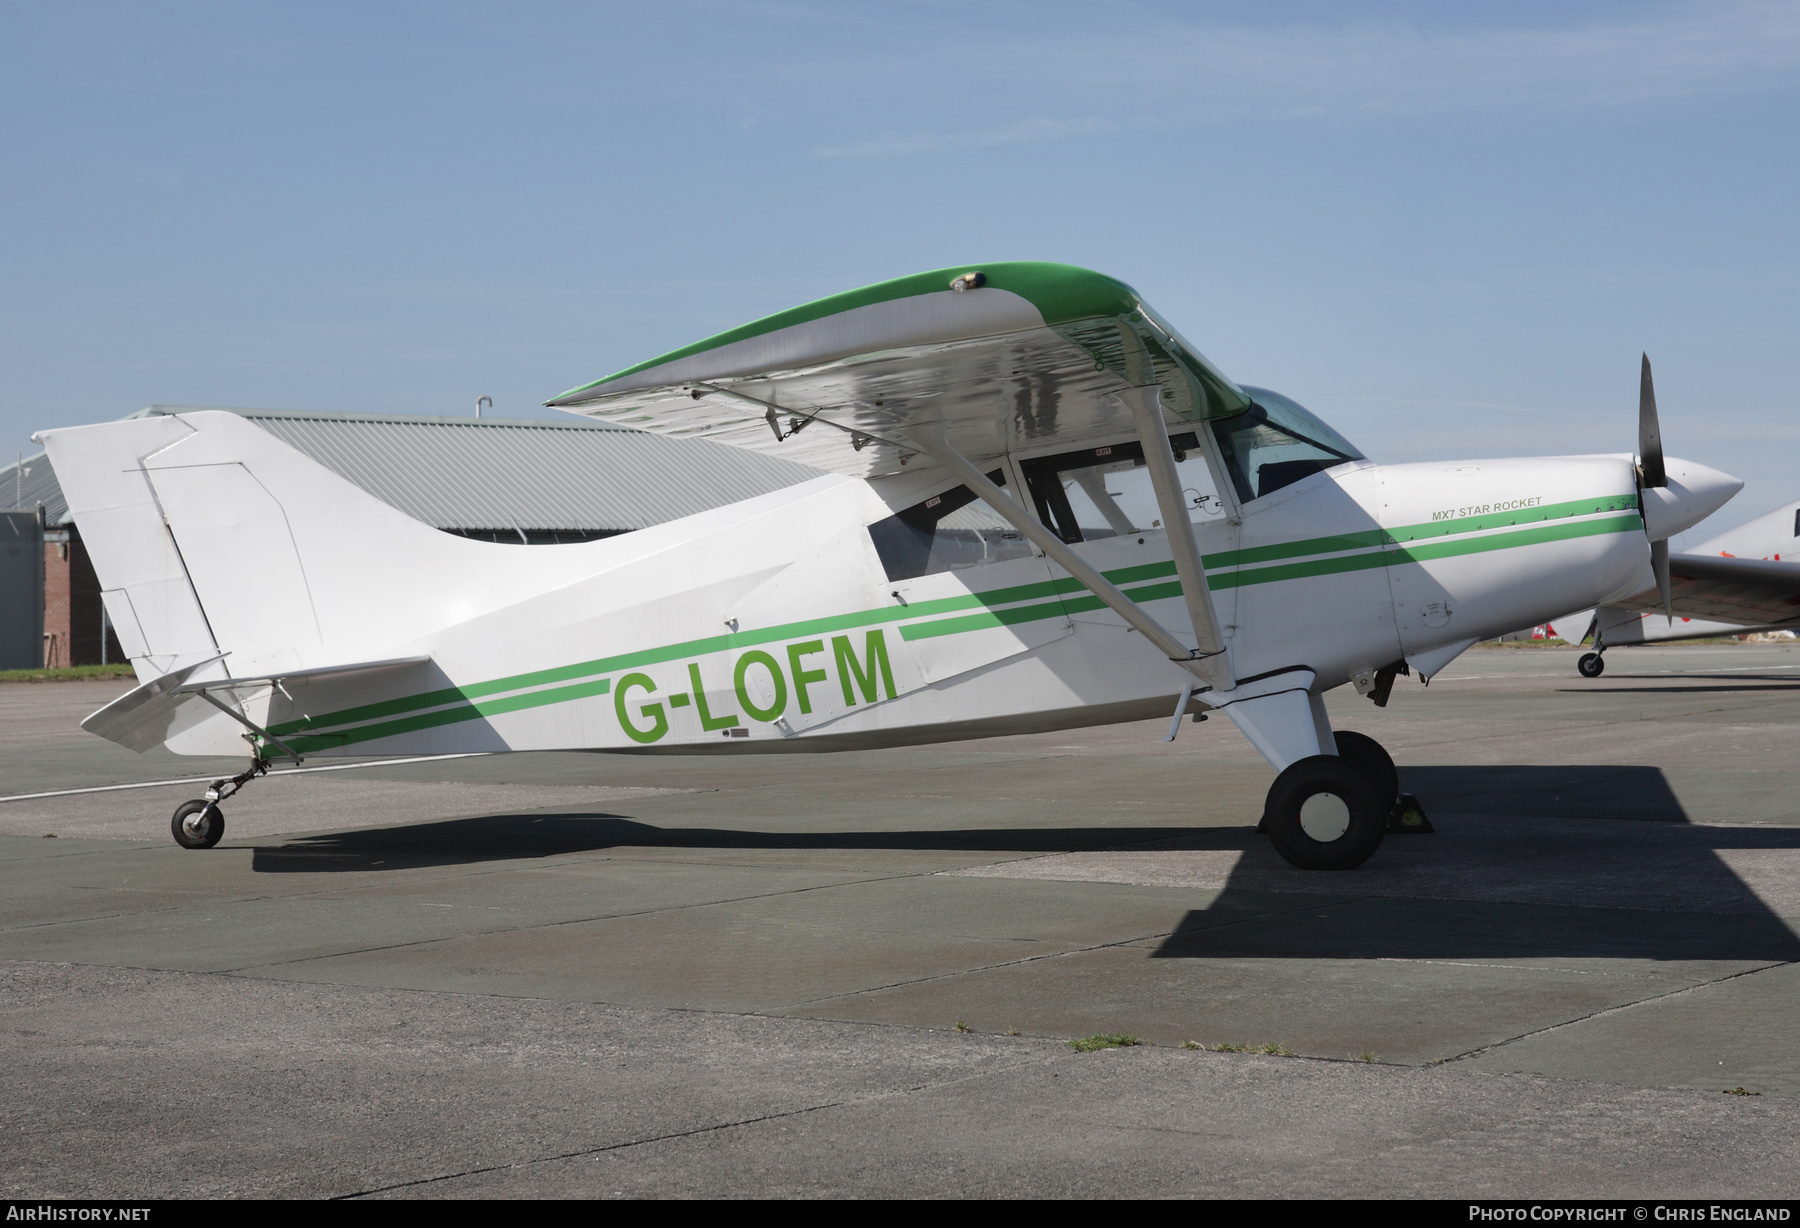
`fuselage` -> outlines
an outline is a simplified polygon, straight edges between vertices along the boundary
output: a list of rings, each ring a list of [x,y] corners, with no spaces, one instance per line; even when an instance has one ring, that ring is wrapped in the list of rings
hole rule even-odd
[[[361,690],[336,680],[271,699],[271,730],[303,753],[432,753],[477,749],[594,749],[632,751],[828,750],[1069,727],[1166,714],[1188,677],[1049,560],[1031,551],[893,580],[869,531],[895,512],[893,494],[852,478],[825,477],[789,491],[632,536],[630,556],[608,565],[627,539],[548,549],[592,552],[593,575],[390,651],[428,653],[439,684],[415,683],[425,703],[368,705]],[[1241,680],[1301,665],[1314,671],[1319,691],[1401,659],[1429,674],[1468,643],[1549,617],[1552,612],[1643,588],[1648,556],[1629,463],[1610,456],[1383,466],[1359,460],[1324,471],[1196,526],[1216,610]],[[1073,548],[1179,637],[1192,639],[1165,532],[1152,528],[1076,543]]]

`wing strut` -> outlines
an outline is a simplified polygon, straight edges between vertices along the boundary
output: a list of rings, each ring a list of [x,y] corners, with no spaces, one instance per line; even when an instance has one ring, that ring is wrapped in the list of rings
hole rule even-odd
[[[1212,688],[1229,691],[1235,684],[1222,653],[1204,655],[1186,647],[1144,611],[1132,599],[1077,556],[1060,538],[1053,534],[948,443],[941,423],[928,423],[907,431],[911,440],[1022,533],[1028,539],[1167,656]]]
[[[190,687],[200,698],[270,743],[281,748],[297,767],[303,762],[302,757],[290,747],[272,734],[214,696],[204,685],[200,687]],[[230,683],[230,679],[220,681]]]
[[[1210,593],[1160,405],[1160,385],[1127,388],[1121,395],[1135,418],[1146,462],[1198,645],[1196,652],[1199,659],[1216,661],[1217,667],[1204,676],[1217,691],[1230,691],[1236,683],[1223,655],[1225,647]]]

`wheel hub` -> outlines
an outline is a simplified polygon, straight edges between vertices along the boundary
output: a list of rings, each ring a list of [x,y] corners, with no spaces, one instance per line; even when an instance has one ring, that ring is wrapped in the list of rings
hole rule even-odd
[[[1343,798],[1328,792],[1321,792],[1307,798],[1300,808],[1300,826],[1309,838],[1322,843],[1329,843],[1342,837],[1349,828],[1351,820],[1350,808]]]

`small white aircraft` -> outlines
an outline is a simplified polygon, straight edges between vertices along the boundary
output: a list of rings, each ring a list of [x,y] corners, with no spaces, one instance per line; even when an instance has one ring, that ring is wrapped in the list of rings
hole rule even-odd
[[[829,472],[789,489],[615,538],[526,549],[450,536],[406,517],[236,415],[210,411],[43,432],[42,436],[104,585],[108,608],[142,684],[84,721],[84,728],[134,748],[217,755],[250,741],[251,768],[176,811],[172,832],[185,847],[211,847],[224,830],[219,804],[279,756],[553,750],[761,752],[880,747],[1130,721],[1222,709],[1278,772],[1262,817],[1273,844],[1296,867],[1340,870],[1361,864],[1380,845],[1399,792],[1394,761],[1371,737],[1332,731],[1321,695],[1346,682],[1381,707],[1398,673],[1430,677],[1477,640],[1641,591],[1667,572],[1667,539],[1720,507],[1742,483],[1699,464],[1663,459],[1645,362],[1639,454],[1380,465],[1288,397],[1233,383],[1120,281],[1068,265],[1007,263],[927,272],[825,299],[737,328],[566,393],[549,404],[641,429],[771,451]]]
[[[1667,589],[1650,589],[1607,605],[1554,620],[1552,629],[1571,645],[1593,637],[1595,650],[1580,657],[1576,665],[1583,677],[1596,678],[1604,672],[1604,652],[1621,646],[1800,628],[1800,501],[1792,502],[1707,541],[1690,552],[1671,554]]]

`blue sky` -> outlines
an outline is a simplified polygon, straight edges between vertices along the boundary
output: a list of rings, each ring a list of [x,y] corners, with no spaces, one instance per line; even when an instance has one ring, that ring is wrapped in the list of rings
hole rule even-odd
[[[1668,451],[1734,471],[1750,483],[1717,527],[1800,496],[1796,369],[1800,6],[1793,4],[1048,4],[94,4],[0,6],[0,156],[6,169],[0,242],[0,450],[11,457],[35,428],[118,417],[152,402],[460,414],[488,393],[503,416],[544,416],[547,396],[718,330],[820,295],[925,268],[1002,259],[1063,259],[1126,279],[1235,379],[1278,388],[1320,412],[1378,460],[1631,450],[1639,350],[1653,356]]]

